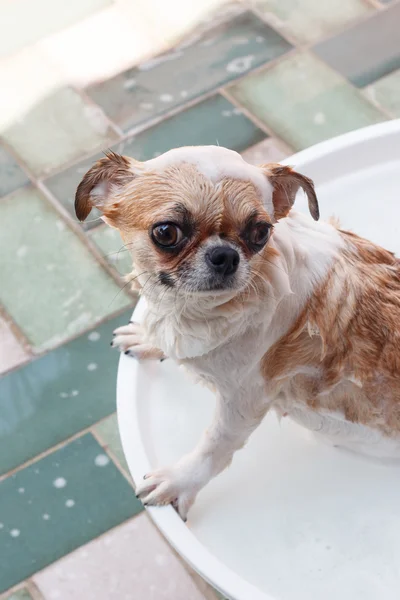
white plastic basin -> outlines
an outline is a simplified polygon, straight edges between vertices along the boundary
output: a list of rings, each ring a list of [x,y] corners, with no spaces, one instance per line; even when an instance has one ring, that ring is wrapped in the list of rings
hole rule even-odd
[[[152,519],[184,559],[207,580],[232,600],[398,600],[400,596],[400,467],[376,462],[319,443],[310,433],[285,418],[279,426],[275,415],[269,414],[244,449],[237,453],[230,468],[211,482],[199,495],[186,525],[171,507],[148,508]],[[325,142],[293,156],[285,161],[315,180],[323,219],[335,214],[344,226],[400,254],[400,124],[399,120],[366,128]],[[138,481],[153,467],[172,463],[193,447],[211,418],[214,401],[211,393],[189,381],[183,372],[171,362],[141,364],[121,354],[118,374],[117,395],[119,425],[126,458],[134,480]],[[299,196],[295,209],[307,212],[305,200]],[[145,306],[141,300],[135,312],[135,319],[139,320]]]

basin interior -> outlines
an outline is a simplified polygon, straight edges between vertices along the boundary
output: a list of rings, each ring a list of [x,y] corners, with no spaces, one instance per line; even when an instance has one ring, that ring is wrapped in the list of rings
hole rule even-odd
[[[201,492],[189,515],[188,525],[198,540],[222,562],[247,581],[274,598],[282,600],[338,600],[377,600],[398,600],[400,585],[400,465],[382,464],[320,443],[307,431],[286,419],[279,422],[271,412],[253,435],[245,449],[237,453],[230,468],[215,479]],[[167,361],[162,364],[145,363],[138,368],[133,395],[137,404],[142,442],[151,465],[156,466],[172,463],[192,448],[211,419],[214,401],[211,393],[193,383],[180,368]],[[322,219],[334,215],[340,219],[342,226],[371,239],[400,255],[400,160],[362,161],[358,155],[357,169],[333,176],[316,176]],[[305,200],[299,197],[296,209],[307,212]],[[314,176],[312,166],[302,171]]]

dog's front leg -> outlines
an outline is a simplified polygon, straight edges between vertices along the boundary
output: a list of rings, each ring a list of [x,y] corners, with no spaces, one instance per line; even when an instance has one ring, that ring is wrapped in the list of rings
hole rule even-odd
[[[212,424],[204,434],[195,449],[171,467],[157,470],[145,476],[144,480],[137,488],[136,492],[145,505],[156,505],[172,503],[184,520],[198,493],[210,480],[228,466],[232,459],[234,452],[242,447],[254,429],[259,425],[267,410],[267,406],[262,404],[262,397],[256,398],[251,394],[251,400],[241,392],[237,392],[228,399],[221,395],[217,396],[217,404]]]

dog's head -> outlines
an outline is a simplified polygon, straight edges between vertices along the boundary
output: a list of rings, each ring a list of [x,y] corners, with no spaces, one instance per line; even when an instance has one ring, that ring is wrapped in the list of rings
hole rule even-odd
[[[84,221],[94,205],[100,209],[106,222],[119,230],[126,245],[132,252],[135,269],[143,286],[145,281],[151,281],[152,289],[171,288],[176,294],[213,295],[239,293],[248,285],[260,259],[268,253],[268,243],[273,233],[274,222],[288,215],[300,186],[307,193],[310,212],[314,219],[319,218],[318,205],[312,181],[286,166],[271,164],[260,167],[250,166],[235,152],[218,146],[178,148],[144,163],[110,152],[86,173],[76,192],[75,208],[77,217]]]

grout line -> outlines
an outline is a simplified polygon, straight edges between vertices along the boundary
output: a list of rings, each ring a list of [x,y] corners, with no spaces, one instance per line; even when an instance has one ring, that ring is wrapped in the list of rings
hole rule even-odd
[[[53,347],[41,349],[33,349],[32,359],[23,364],[17,365],[3,373],[2,376],[7,375],[39,359],[90,332],[107,322],[122,315],[126,311],[128,310],[129,306],[126,306],[106,315],[99,320],[87,326],[77,333],[65,338]],[[133,299],[133,303],[131,307],[133,311],[135,304],[135,299]]]
[[[389,120],[392,120],[393,118],[387,110],[376,102],[371,100],[365,96],[364,91],[368,86],[363,87],[365,88],[360,88],[355,85],[341,73],[335,69],[327,63],[320,57],[316,54],[310,50],[309,54],[317,61],[334,74],[341,79],[342,83],[344,83],[351,87],[357,94],[361,98],[365,101],[373,106],[385,117]]]
[[[240,0],[247,8],[251,12],[255,15],[255,17],[278,33],[288,42],[295,48],[299,46],[299,42],[294,35],[283,26],[279,25],[277,22],[273,22],[273,19],[268,19],[267,15],[250,0]]]
[[[268,124],[264,122],[256,116],[254,115],[243,105],[225,88],[222,92],[224,97],[229,101],[235,106],[240,109],[245,116],[254,123],[257,127],[263,131],[268,135],[268,139],[276,139],[283,144],[284,148],[283,149],[289,156],[295,152],[295,151],[288,143],[275,133],[273,129],[270,128]]]
[[[47,600],[33,580],[33,577],[60,562],[86,546],[88,546],[99,539],[103,538],[113,531],[121,527],[125,526],[127,522],[131,521],[142,515],[146,514],[145,511],[141,511],[114,526],[73,549],[38,570],[30,575],[28,579],[18,583],[1,593],[0,594],[0,600],[7,600],[10,594],[11,594],[22,589],[27,589],[31,595],[33,600]]]
[[[22,581],[12,586],[0,594],[0,600],[6,600],[9,596],[9,595],[21,590],[27,588],[27,581]]]
[[[387,120],[392,120],[398,118],[390,112],[387,108],[383,106],[379,103],[371,92],[371,90],[368,94],[369,87],[375,84],[373,83],[368,85],[363,88],[355,88],[360,94],[364,99],[366,101],[380,111],[383,115],[383,116],[387,117]]]
[[[376,9],[378,11],[384,10],[387,7],[379,2],[379,0],[363,0],[365,4]]]
[[[311,47],[303,50],[292,50],[281,57],[277,60],[264,64],[261,68],[257,68],[246,75],[249,75],[273,69],[279,61],[286,58],[289,60],[297,55],[308,54],[336,76],[345,84],[353,88],[359,97],[375,108],[386,118],[390,120],[393,119],[392,115],[383,107],[379,105],[376,101],[366,97],[362,88],[357,87],[341,73],[337,71],[316,54],[312,51]],[[268,125],[262,122],[243,106],[231,95],[230,90],[236,84],[236,80],[220,91],[225,97],[243,111],[243,113],[252,118],[253,122],[271,136],[283,141],[290,149],[290,146],[281,136],[276,134]]]
[[[315,42],[314,42],[309,46],[311,47],[315,46],[321,43],[324,43],[349,31],[369,21],[379,17],[380,14],[393,7],[398,2],[394,2],[385,6],[381,5],[380,8],[365,15],[360,18],[359,20],[345,24],[341,29],[335,32],[331,33],[324,38]]]
[[[13,147],[8,143],[4,136],[0,134],[0,139],[1,145],[5,148],[7,152],[14,160],[16,164],[20,167],[23,172],[27,177],[29,181],[22,186],[4,196],[0,200],[8,197],[20,189],[36,183],[37,177],[29,168],[22,159],[15,151]]]
[[[357,19],[344,24],[339,28],[316,40],[305,42],[298,40],[283,27],[269,20],[268,19],[265,13],[252,4],[250,0],[238,0],[252,8],[248,8],[262,21],[271,27],[280,34],[299,51],[307,51],[319,44],[330,40],[354,28],[367,21],[376,17],[381,12],[389,9],[399,2],[400,0],[384,5],[379,5],[378,9],[361,16]],[[363,0],[364,2],[376,9],[377,7],[373,5],[374,1],[378,2],[378,0]]]
[[[27,583],[27,587],[29,592],[32,597],[32,600],[46,600],[40,590],[32,580],[33,579],[28,579],[26,583]],[[32,574],[35,575],[36,573]]]
[[[121,141],[123,142],[142,133],[147,130],[151,129],[162,122],[167,120],[208,99],[212,97],[218,93],[219,88],[215,87],[190,99],[183,104],[179,104],[164,112],[162,114],[156,115],[145,122],[136,125],[127,131],[124,137]]]
[[[114,411],[91,424],[65,439],[57,443],[51,447],[45,450],[5,473],[0,476],[0,482],[1,482],[10,476],[26,468],[39,461],[47,456],[52,454],[61,448],[81,437],[89,433],[93,436],[96,440],[106,451],[119,468],[121,472],[132,485],[132,479],[128,473],[122,467],[112,451],[110,451],[106,443],[96,431],[94,431],[95,427],[109,418],[116,412]]]
[[[78,94],[79,94],[86,104],[92,107],[97,109],[102,115],[104,119],[108,124],[109,128],[111,129],[118,139],[123,134],[122,131],[116,123],[114,123],[101,106],[94,101],[87,93],[85,88],[79,88],[71,84],[70,83],[70,87]]]
[[[125,283],[116,270],[111,267],[95,244],[87,235],[79,223],[74,221],[70,214],[66,209],[43,183],[39,181],[37,185],[38,188],[42,194],[61,216],[66,224],[81,241],[94,257],[97,261],[112,278],[118,286],[125,290]],[[129,287],[127,291],[131,295]]]
[[[0,303],[0,317],[6,322],[14,336],[17,340],[22,346],[31,359],[33,356],[32,345],[28,337],[24,333],[22,329],[21,329],[8,311],[3,304]],[[29,362],[29,358],[28,360],[18,364]]]
[[[99,444],[101,446],[111,459],[112,461],[120,472],[128,482],[133,489],[135,488],[133,480],[129,472],[125,470],[114,453],[110,448],[106,441],[103,440],[101,436],[95,429],[100,421],[92,426],[90,432]]]
[[[90,425],[69,437],[57,443],[51,447],[45,450],[21,464],[17,466],[5,473],[0,476],[0,483],[9,477],[38,462],[44,458],[53,454],[58,450],[79,438],[82,437],[88,433],[92,433],[90,428],[94,425]]]

